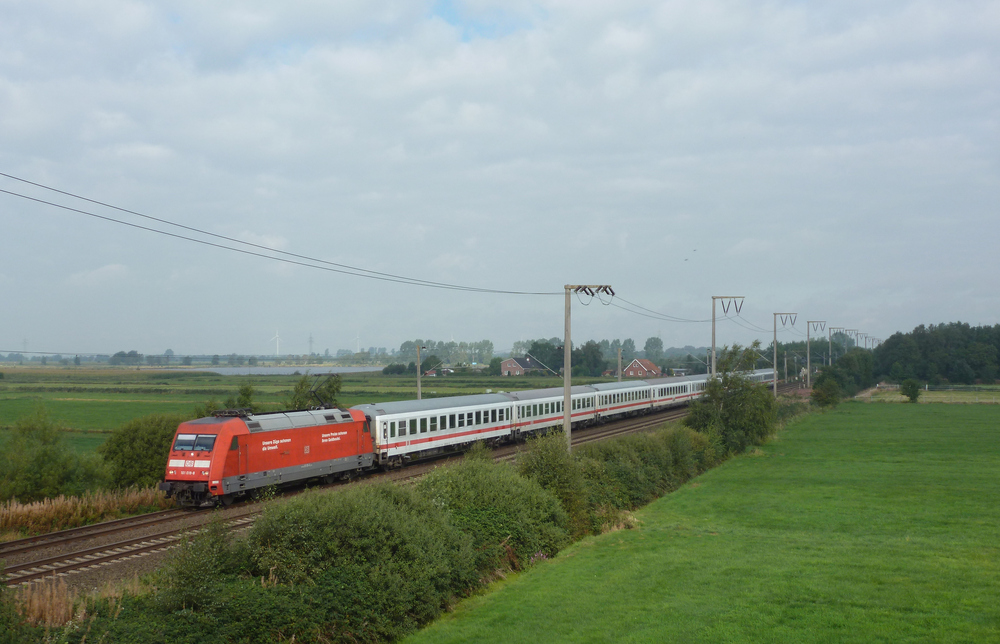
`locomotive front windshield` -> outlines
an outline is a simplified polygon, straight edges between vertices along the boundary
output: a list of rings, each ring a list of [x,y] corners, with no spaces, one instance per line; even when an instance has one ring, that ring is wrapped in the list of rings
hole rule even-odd
[[[217,435],[178,434],[173,447],[173,451],[212,451]]]

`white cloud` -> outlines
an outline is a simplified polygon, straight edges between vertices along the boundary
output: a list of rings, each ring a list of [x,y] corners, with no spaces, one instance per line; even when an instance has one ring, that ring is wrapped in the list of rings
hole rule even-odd
[[[123,265],[117,264],[109,264],[93,270],[74,273],[69,276],[68,280],[68,284],[74,287],[87,288],[96,288],[111,285],[119,284],[126,280],[130,274],[129,268]]]
[[[11,2],[0,28],[0,167],[111,203],[267,246],[398,274],[531,290],[598,273],[641,302],[661,297],[663,279],[675,280],[670,307],[700,311],[707,290],[727,291],[735,275],[758,301],[791,298],[826,305],[811,294],[877,271],[891,281],[904,278],[907,261],[953,247],[948,270],[967,275],[974,293],[989,293],[997,263],[992,225],[999,196],[996,74],[1000,9],[994,2],[945,3],[901,0],[883,5],[695,0],[598,2],[577,0],[417,2],[137,3],[120,0],[60,3]],[[239,293],[248,270],[287,316],[291,344],[294,324],[330,327],[330,347],[346,346],[337,331],[355,324],[347,311],[314,295],[324,291],[369,302],[378,345],[414,335],[413,325],[443,337],[445,321],[459,318],[502,347],[512,330],[488,316],[477,317],[459,296],[307,271],[200,248],[40,206],[5,200],[0,223],[17,251],[0,257],[0,274],[17,275],[30,265],[37,292],[97,255],[109,268],[72,275],[75,286],[115,279],[133,301],[149,289],[124,266],[180,284],[191,269],[214,278],[186,293],[192,302],[210,301],[219,291]],[[880,320],[888,332],[929,320],[936,296],[963,310],[943,283],[903,301]],[[783,275],[780,284],[739,268],[770,251],[839,271]],[[642,337],[653,321],[607,316],[594,334]],[[616,257],[630,252],[679,258],[677,276],[665,276]],[[252,342],[249,332],[188,329],[207,343]],[[113,306],[89,312],[103,329],[137,314]],[[177,324],[149,321],[165,347]],[[314,321],[300,320],[303,300],[315,304]],[[685,326],[686,343],[703,344],[700,330]],[[547,319],[532,300],[523,319]],[[517,249],[525,257],[513,263],[501,249]],[[529,336],[551,335],[548,327],[523,331]],[[172,289],[176,310],[190,305]]]

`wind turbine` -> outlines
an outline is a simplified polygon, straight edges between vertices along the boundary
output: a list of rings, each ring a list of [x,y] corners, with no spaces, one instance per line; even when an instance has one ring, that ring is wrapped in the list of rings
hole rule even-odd
[[[276,359],[279,357],[280,339],[277,330],[275,336],[270,339],[276,342]]]

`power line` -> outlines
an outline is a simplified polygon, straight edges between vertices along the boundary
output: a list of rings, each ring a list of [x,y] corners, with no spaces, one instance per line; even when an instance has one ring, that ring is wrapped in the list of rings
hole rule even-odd
[[[7,190],[0,189],[2,193],[125,226],[213,247],[295,265],[364,278],[431,288],[497,294],[520,295],[559,295],[559,292],[534,292],[484,288],[439,282],[380,272],[286,251],[222,235],[137,212],[33,182],[5,173],[0,172],[1,176],[88,202],[189,231],[287,257],[279,257],[170,232],[68,206]]]
[[[661,320],[673,322],[694,323],[706,323],[712,321],[709,319],[699,320],[683,318],[661,313],[626,300],[619,295],[615,298],[629,305],[653,315],[646,315],[636,311],[632,311],[623,307],[617,307],[630,312]]]

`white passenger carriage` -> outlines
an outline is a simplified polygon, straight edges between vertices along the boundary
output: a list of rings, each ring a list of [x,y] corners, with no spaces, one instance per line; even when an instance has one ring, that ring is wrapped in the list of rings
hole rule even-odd
[[[399,466],[409,461],[449,451],[464,449],[474,442],[497,444],[547,432],[563,426],[563,388],[558,388],[358,405],[352,408],[362,412],[371,425],[375,447],[375,462],[384,466]],[[703,395],[708,382],[708,375],[698,375],[584,385],[571,388],[571,417],[573,426],[586,425],[609,418],[638,414],[686,403]],[[754,382],[768,382],[773,376],[772,369],[761,369],[747,375]]]
[[[376,460],[380,464],[397,466],[414,459],[463,448],[475,441],[501,442],[511,436],[513,425],[511,398],[502,394],[476,395],[358,405],[352,408],[362,411],[371,422],[375,438]]]
[[[508,394],[514,402],[516,431],[515,438],[522,434],[542,433],[556,427],[561,428],[564,422],[564,388],[548,388],[547,389],[512,392]],[[592,385],[571,387],[571,421],[574,426],[591,423],[596,417],[596,391]]]

